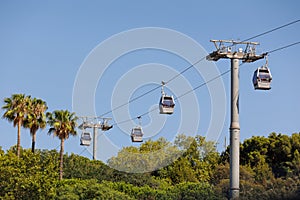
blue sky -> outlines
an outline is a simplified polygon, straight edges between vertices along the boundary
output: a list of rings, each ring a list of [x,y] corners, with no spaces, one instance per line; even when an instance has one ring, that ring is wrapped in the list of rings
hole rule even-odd
[[[271,3],[267,1],[142,1],[135,0],[129,1],[7,1],[0,1],[0,54],[1,84],[0,100],[15,93],[23,93],[43,99],[47,102],[50,111],[61,109],[76,111],[72,106],[73,90],[80,68],[93,50],[114,35],[133,29],[148,27],[157,27],[175,31],[185,35],[200,44],[207,53],[215,50],[209,39],[226,39],[243,40],[300,18],[298,9],[300,5],[299,1],[276,1]],[[254,70],[259,66],[265,64],[263,60],[243,65],[240,72],[240,112],[241,140],[256,136],[266,136],[272,132],[291,134],[300,131],[299,114],[300,86],[297,82],[300,70],[298,61],[299,45],[269,55],[269,65],[273,76],[272,89],[266,92],[254,91],[251,80]],[[166,66],[175,73],[183,70],[191,64],[179,56],[165,51],[149,49],[130,52],[113,61],[100,79],[95,92],[95,104],[96,116],[112,109],[113,93],[120,78],[133,70],[138,66],[156,63]],[[194,92],[196,103],[188,100],[176,102],[176,114],[161,118],[157,115],[145,116],[142,121],[150,129],[154,119],[164,120],[165,124],[161,131],[147,137],[155,139],[162,136],[172,140],[182,120],[180,110],[187,106],[189,110],[198,106],[201,114],[199,122],[192,117],[183,119],[192,126],[196,124],[198,128],[195,134],[205,135],[210,123],[212,109],[208,87],[202,87]],[[264,52],[299,41],[300,22],[288,27],[254,39],[259,42],[258,51]],[[129,115],[121,110],[115,113],[119,119],[126,120],[144,113],[157,103],[160,95],[159,89],[129,105]],[[0,145],[5,150],[16,144],[17,130],[3,118],[0,122],[1,138]],[[230,81],[228,73],[222,77],[226,95],[226,118],[219,136],[216,140],[221,151],[225,135],[228,142],[229,114],[229,95]],[[130,127],[126,133],[117,124],[113,129],[103,134],[119,148],[132,144],[129,139]],[[47,135],[47,129],[38,132],[36,147],[42,149],[56,149],[60,140]],[[79,153],[90,158],[90,153],[80,146],[78,137],[71,138],[65,143],[67,152]],[[184,73],[182,78],[188,81],[192,89],[205,81],[194,68]],[[158,85],[154,75],[148,75],[149,80],[153,76],[154,82],[142,84],[133,91],[128,91],[131,99],[150,90]],[[26,149],[32,145],[28,130],[22,130],[21,145]],[[221,60],[215,63],[220,73],[228,70],[230,66],[229,60]],[[99,158],[101,153],[106,154],[105,149],[99,147]],[[167,88],[168,92],[175,95],[175,91]],[[112,51],[117,51],[117,44]],[[107,117],[113,117],[111,112]],[[114,118],[111,123],[117,123]],[[199,59],[204,55],[199,54]],[[99,145],[104,145],[99,140]],[[104,155],[103,160],[108,158]],[[132,126],[132,121],[128,126]]]

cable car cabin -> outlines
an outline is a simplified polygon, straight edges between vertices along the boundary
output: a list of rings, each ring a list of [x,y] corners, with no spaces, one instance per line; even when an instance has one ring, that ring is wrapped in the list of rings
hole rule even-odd
[[[271,84],[272,78],[270,70],[268,67],[261,67],[255,70],[253,77],[253,84],[255,89],[262,90],[267,90],[271,89]]]
[[[131,132],[131,138],[132,142],[143,142],[143,131],[141,127],[139,126],[135,127],[134,127]]]
[[[162,96],[159,103],[160,114],[173,114],[174,110],[175,103],[174,100],[173,96],[162,95]]]
[[[85,146],[89,146],[90,144],[92,139],[90,133],[88,132],[83,132],[80,139],[80,145]]]

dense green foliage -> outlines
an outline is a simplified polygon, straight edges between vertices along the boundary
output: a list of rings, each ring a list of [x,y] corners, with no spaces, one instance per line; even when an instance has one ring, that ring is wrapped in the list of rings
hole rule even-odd
[[[16,145],[6,152],[0,149],[0,199],[107,199],[226,199],[228,195],[229,181],[228,149],[220,154],[216,150],[213,142],[205,141],[205,137],[197,136],[195,138],[179,135],[173,145],[162,138],[156,141],[148,141],[137,147],[127,147],[121,150],[117,156],[110,159],[107,165],[100,161],[95,161],[73,154],[64,156],[64,180],[58,180],[60,156],[56,151],[36,150],[34,154],[28,149],[21,149],[19,160],[16,154]],[[300,133],[295,133],[290,136],[273,133],[266,137],[253,137],[241,143],[240,192],[241,199],[300,199],[300,183],[299,179],[300,165]],[[145,173],[130,173],[114,170],[124,164],[125,170],[137,167],[145,169]],[[159,169],[164,159],[172,159],[170,163]],[[158,151],[159,155],[155,153],[149,156],[150,152]],[[128,152],[138,152],[138,154],[128,154]]]
[[[36,133],[38,129],[44,129],[48,123],[50,127],[48,133],[58,137],[61,141],[60,158],[60,170],[59,177],[61,181],[63,177],[63,161],[64,145],[64,141],[69,138],[69,135],[76,135],[77,117],[74,112],[73,114],[67,110],[56,110],[52,112],[54,113],[48,112],[47,115],[48,121],[46,121],[46,115],[45,113],[48,108],[46,102],[42,100],[37,98],[33,98],[32,99],[30,95],[26,96],[25,94],[14,94],[9,98],[5,98],[3,107],[1,108],[5,111],[2,117],[13,123],[13,127],[17,126],[17,149],[16,154],[18,158],[20,157],[21,145],[20,138],[21,140],[21,126],[29,129],[32,137],[32,152],[35,153]]]

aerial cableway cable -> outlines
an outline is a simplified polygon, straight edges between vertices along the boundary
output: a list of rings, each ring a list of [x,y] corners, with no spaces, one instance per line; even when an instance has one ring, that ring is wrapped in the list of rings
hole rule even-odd
[[[174,98],[176,100],[177,100],[196,90],[220,78],[230,72],[231,71],[230,69],[226,71],[221,73],[221,74],[203,83],[188,91]],[[297,42],[281,47],[278,48],[273,50],[267,51],[266,54],[270,54],[275,52],[280,51],[287,48],[300,44],[300,40],[299,42]],[[131,121],[137,119],[138,117],[134,117],[129,119],[128,119],[118,122],[117,122],[113,124],[114,126],[120,124],[126,123]],[[158,110],[159,107],[157,106],[152,109],[138,116],[140,117],[143,116],[147,115],[154,111]],[[243,63],[239,65],[242,66],[243,64]]]
[[[131,103],[147,95],[160,88],[160,86],[157,86],[152,89],[132,99],[127,102],[120,105],[116,107],[111,109],[111,110],[104,113],[100,116],[104,116]],[[272,29],[256,35],[241,41],[247,41],[270,33],[281,29],[286,27],[297,23],[300,22],[300,19],[299,19],[291,22],[277,27]],[[190,65],[179,73],[164,83],[167,84],[174,80],[187,71],[193,67],[197,64],[204,60],[205,60],[206,56],[203,57],[194,63]],[[286,48],[288,47],[284,47],[282,48]],[[272,52],[268,52],[266,53],[270,53]],[[294,45],[296,44],[291,44]]]
[[[196,90],[219,78],[220,78],[231,71],[232,70],[228,70],[224,72],[223,72],[219,75],[207,81],[184,93],[173,99],[177,100],[190,93],[191,92]],[[159,86],[156,87],[141,95],[132,99],[128,102],[116,107],[102,115],[103,116],[112,112],[115,110],[120,108],[154,91],[159,88],[161,87]],[[242,41],[250,40],[272,32],[283,28],[296,23],[300,21],[300,20],[296,20],[294,21],[289,23],[270,30],[265,32],[249,38]],[[120,124],[126,123],[136,119],[143,116],[147,115],[156,110],[160,108],[157,106],[150,110],[137,117],[134,117],[129,119],[114,123],[113,126]],[[205,59],[205,57],[204,57],[199,60],[185,69],[183,70],[178,74],[169,80],[164,84],[166,84],[174,80],[182,74],[189,70],[191,68]],[[265,54],[268,55],[272,53],[277,52],[296,45],[300,44],[300,41],[291,44],[280,47],[266,52]],[[81,154],[88,148],[86,148],[79,154]],[[244,64],[242,62],[242,64],[240,66]]]

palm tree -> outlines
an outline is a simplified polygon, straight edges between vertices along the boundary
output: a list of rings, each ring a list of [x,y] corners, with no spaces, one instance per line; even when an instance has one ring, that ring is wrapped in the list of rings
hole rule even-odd
[[[8,121],[13,122],[13,127],[17,126],[18,127],[17,138],[17,156],[19,159],[20,155],[20,147],[21,131],[21,127],[23,124],[25,118],[26,118],[28,111],[28,107],[30,100],[30,96],[25,96],[25,94],[14,94],[9,98],[5,98],[4,101],[5,105],[1,108],[5,110],[5,113],[3,114],[3,118],[7,119]]]
[[[64,143],[65,139],[68,139],[70,134],[74,136],[78,134],[77,133],[75,129],[77,125],[76,120],[78,119],[75,115],[75,113],[71,113],[67,110],[56,110],[51,113],[49,112],[46,114],[48,119],[47,123],[51,126],[48,132],[50,134],[52,133],[53,135],[58,137],[61,141],[60,148],[60,167],[59,180],[62,180],[63,176],[63,161],[64,147]]]
[[[28,114],[25,120],[24,121],[24,127],[30,129],[30,133],[32,137],[32,151],[34,154],[35,148],[36,134],[37,130],[41,128],[44,129],[46,126],[46,119],[45,112],[48,108],[46,102],[40,99],[33,98],[35,99],[31,99],[29,108],[28,109]]]

